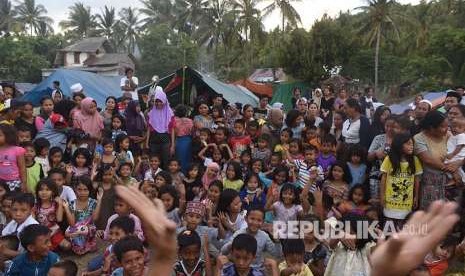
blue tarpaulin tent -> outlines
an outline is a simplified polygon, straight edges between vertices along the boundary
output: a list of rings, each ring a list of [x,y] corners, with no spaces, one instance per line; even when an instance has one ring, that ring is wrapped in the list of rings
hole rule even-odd
[[[83,86],[85,95],[95,99],[99,107],[104,107],[106,98],[109,96],[121,97],[122,93],[120,87],[120,81],[121,77],[102,76],[94,73],[87,72],[76,70],[62,69],[58,69],[48,77],[40,83],[32,90],[26,93],[22,98],[23,100],[30,101],[35,105],[39,105],[41,98],[47,95],[51,95],[53,85],[51,84],[56,80],[60,82],[60,86],[65,96],[71,97],[70,86],[76,83],[80,83]]]

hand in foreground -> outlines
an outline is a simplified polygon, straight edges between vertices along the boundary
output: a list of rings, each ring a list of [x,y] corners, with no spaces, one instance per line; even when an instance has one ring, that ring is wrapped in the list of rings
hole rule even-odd
[[[155,253],[152,262],[151,272],[153,272],[156,266],[157,271],[161,272],[166,268],[169,272],[176,259],[176,250],[177,246],[176,241],[176,224],[166,217],[164,206],[162,202],[158,199],[153,201],[148,198],[140,191],[135,187],[116,186],[115,188],[118,195],[132,207],[137,215],[140,219],[144,230],[144,234]],[[162,272],[157,275],[164,275]]]
[[[430,206],[428,212],[420,211],[415,212],[405,225],[402,231],[394,235],[387,241],[381,240],[377,247],[370,256],[370,260],[372,267],[372,271],[371,276],[388,276],[407,275],[416,267],[423,262],[425,256],[441,242],[459,219],[459,216],[455,212],[457,204],[451,202],[445,203],[441,201],[435,201]]]

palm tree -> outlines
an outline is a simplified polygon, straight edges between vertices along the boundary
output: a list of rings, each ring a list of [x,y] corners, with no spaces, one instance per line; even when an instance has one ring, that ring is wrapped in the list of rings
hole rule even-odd
[[[0,35],[8,35],[12,30],[13,26],[16,22],[15,17],[16,13],[12,6],[11,2],[8,0],[0,0]]]
[[[430,28],[433,20],[432,9],[433,7],[431,3],[426,2],[426,0],[422,0],[413,10],[414,14],[413,15],[414,23],[416,31],[416,48],[424,48],[429,35]]]
[[[127,7],[129,8],[124,8],[119,12],[122,30],[123,30],[127,41],[128,51],[130,53],[134,53],[137,42],[141,28],[140,29],[141,22],[138,17],[138,12],[136,8]]]
[[[34,31],[37,35],[39,29],[46,27],[45,28],[51,29],[51,24],[53,24],[53,20],[49,17],[44,15],[48,12],[42,4],[36,5],[35,0],[25,0],[16,7],[17,20],[23,24],[29,27],[30,35],[32,36]]]
[[[114,31],[115,27],[118,22],[116,18],[115,8],[113,7],[109,7],[105,5],[103,10],[102,10],[100,14],[96,15],[97,22],[97,26],[98,28],[107,39],[111,38],[114,33]]]
[[[257,7],[258,3],[262,0],[232,0],[233,9],[239,22],[245,36],[246,41],[261,29],[262,25],[261,20],[261,15],[260,11]]]
[[[89,6],[84,6],[83,2],[78,2],[69,8],[70,12],[67,20],[61,21],[59,24],[62,28],[67,29],[72,29],[74,33],[76,33],[80,38],[84,37],[88,37],[92,35],[95,30],[96,25],[97,25],[95,16],[91,14],[91,10]]]
[[[200,20],[204,17],[206,8],[208,7],[208,0],[177,0],[175,7],[180,8],[177,16],[175,26],[180,30],[185,32],[191,35],[196,31],[200,23]]]
[[[199,28],[196,32],[195,36],[200,45],[206,45],[208,51],[213,48],[217,49],[217,46],[221,43],[222,37],[225,31],[225,22],[226,18],[230,12],[229,8],[231,3],[227,0],[211,0],[208,4],[204,11],[205,16],[202,17],[199,26]]]
[[[395,0],[367,0],[367,6],[357,7],[365,13],[366,18],[363,18],[363,25],[361,29],[361,33],[367,33],[367,43],[372,46],[375,42],[375,91],[378,87],[379,54],[382,35],[383,37],[388,30],[392,30],[397,38],[400,38],[400,34],[395,21],[395,15],[393,11],[393,7],[396,3]]]
[[[144,7],[139,11],[147,17],[143,20],[144,26],[142,27],[147,27],[148,25],[157,24],[169,23],[169,24],[173,23],[174,19],[173,12],[173,3],[169,0],[140,0]]]
[[[282,27],[283,33],[285,30],[285,20],[287,20],[291,26],[295,27],[300,23],[301,25],[301,18],[299,14],[296,9],[292,6],[291,2],[299,2],[302,0],[272,0],[273,1],[271,4],[264,8],[264,14],[263,16],[265,17],[269,15],[276,10],[279,9],[281,13],[282,19]]]

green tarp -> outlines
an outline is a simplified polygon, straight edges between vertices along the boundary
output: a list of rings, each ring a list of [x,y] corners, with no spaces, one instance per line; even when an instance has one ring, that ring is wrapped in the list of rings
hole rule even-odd
[[[280,83],[279,85],[275,85],[273,88],[273,96],[271,102],[272,103],[274,103],[279,102],[284,104],[284,109],[287,111],[292,109],[292,102],[291,100],[293,95],[292,93],[295,87],[299,88],[302,92],[302,96],[308,98],[308,91],[312,91],[308,83],[302,82],[287,82],[285,83]]]

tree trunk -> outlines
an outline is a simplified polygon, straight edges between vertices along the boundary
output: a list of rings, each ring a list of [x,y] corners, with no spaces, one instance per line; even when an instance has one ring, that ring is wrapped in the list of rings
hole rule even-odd
[[[379,55],[381,35],[381,31],[379,30],[377,34],[376,44],[375,55],[375,83],[374,90],[375,94],[377,92],[378,84],[378,78],[379,60]]]
[[[285,19],[284,12],[282,12],[282,22],[283,34],[285,31]]]

